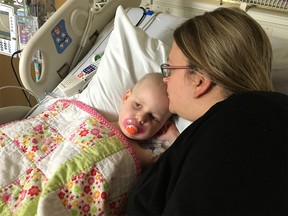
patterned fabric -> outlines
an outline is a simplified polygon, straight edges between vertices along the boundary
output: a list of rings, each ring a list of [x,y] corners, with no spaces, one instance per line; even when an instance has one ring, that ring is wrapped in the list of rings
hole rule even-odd
[[[59,100],[42,113],[32,118],[10,123],[0,127],[0,215],[62,215],[122,215],[125,210],[128,191],[136,180],[141,171],[139,162],[135,157],[133,150],[124,137],[108,122],[92,108],[80,102],[67,100]]]

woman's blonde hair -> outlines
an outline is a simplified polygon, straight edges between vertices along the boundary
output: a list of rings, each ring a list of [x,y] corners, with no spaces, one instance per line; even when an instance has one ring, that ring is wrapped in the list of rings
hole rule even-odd
[[[176,43],[188,60],[188,65],[199,72],[204,74],[217,84],[223,87],[227,94],[238,93],[249,91],[272,91],[273,89],[271,74],[272,50],[270,41],[267,35],[260,25],[243,10],[236,8],[219,8],[211,12],[207,12],[201,15],[188,20],[176,29],[174,33],[174,39]]]

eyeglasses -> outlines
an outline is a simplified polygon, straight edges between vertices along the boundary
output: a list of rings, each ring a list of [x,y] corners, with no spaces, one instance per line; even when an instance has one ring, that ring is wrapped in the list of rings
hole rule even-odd
[[[188,66],[170,66],[169,64],[165,63],[163,64],[160,65],[160,66],[163,77],[166,78],[170,76],[172,68],[173,70],[176,69],[190,69],[190,67]]]

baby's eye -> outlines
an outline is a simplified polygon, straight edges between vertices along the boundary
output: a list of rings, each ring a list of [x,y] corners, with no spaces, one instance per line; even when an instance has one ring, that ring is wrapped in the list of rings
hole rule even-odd
[[[150,114],[150,119],[154,121],[158,121],[158,119],[152,114]]]
[[[135,107],[140,108],[141,108],[141,104],[137,102],[135,102],[134,105]]]

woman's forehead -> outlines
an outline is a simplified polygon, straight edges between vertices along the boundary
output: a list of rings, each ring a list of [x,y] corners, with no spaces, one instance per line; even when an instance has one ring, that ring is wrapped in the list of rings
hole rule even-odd
[[[176,65],[180,63],[185,63],[187,62],[187,58],[186,57],[178,46],[175,42],[173,42],[171,50],[169,54],[168,61],[168,63],[172,65]]]

